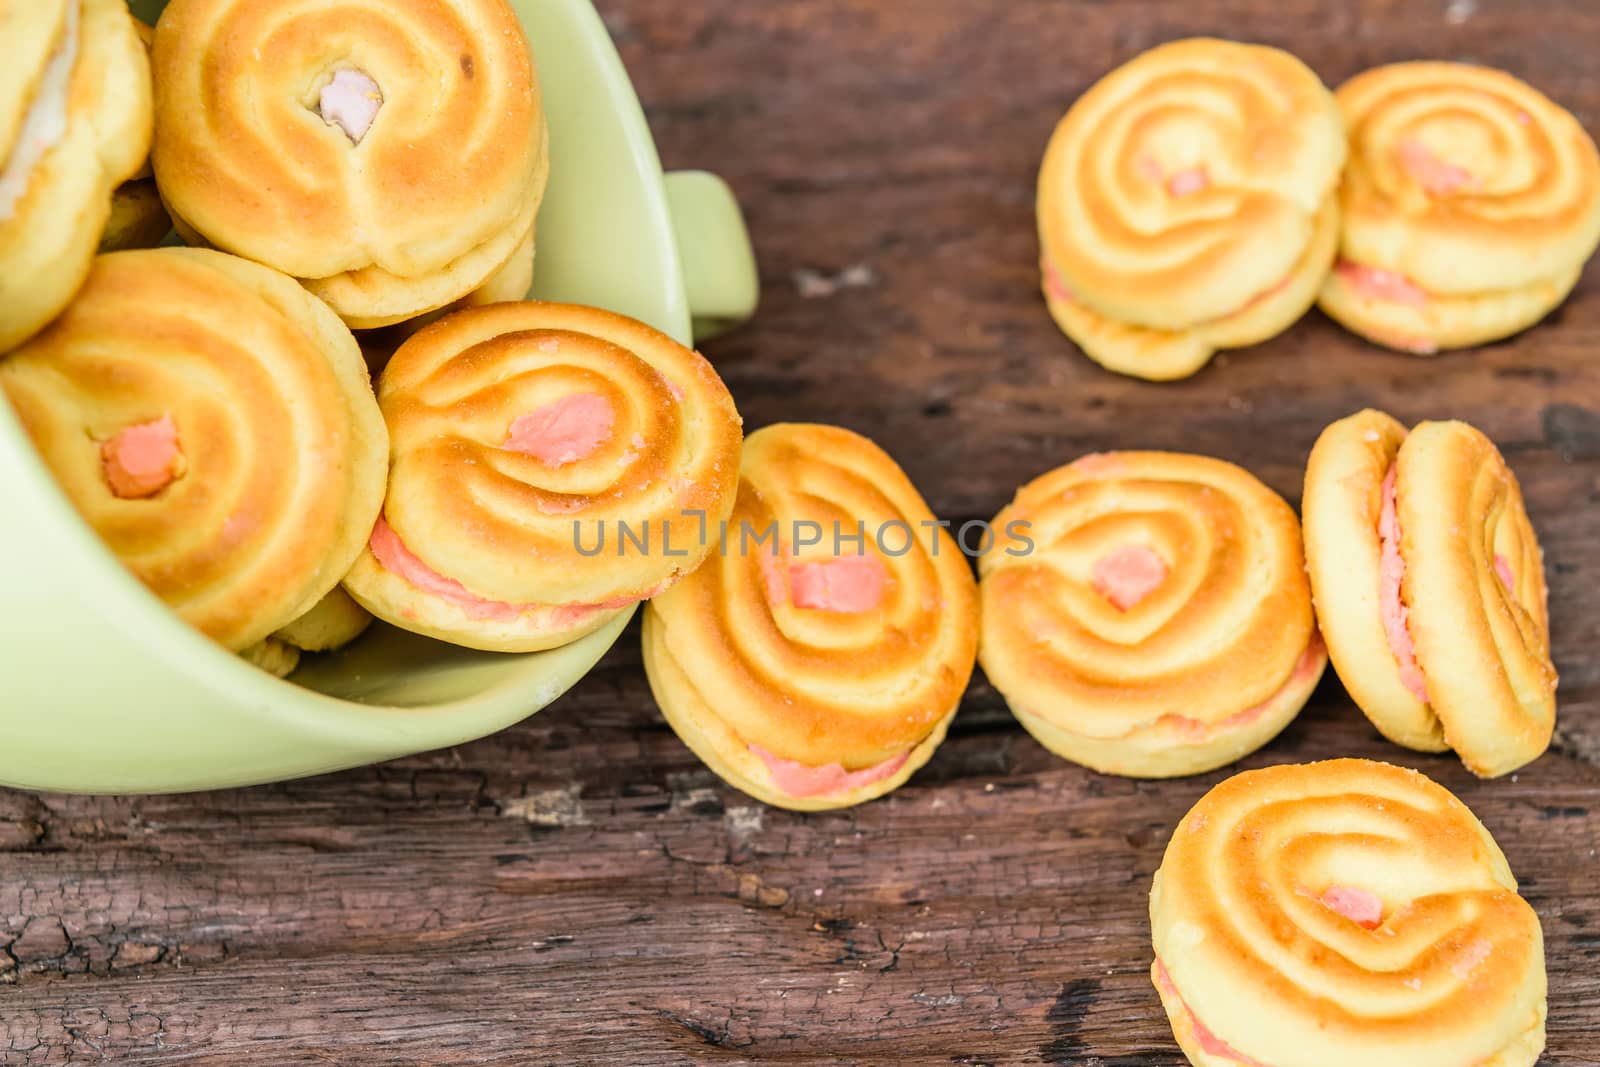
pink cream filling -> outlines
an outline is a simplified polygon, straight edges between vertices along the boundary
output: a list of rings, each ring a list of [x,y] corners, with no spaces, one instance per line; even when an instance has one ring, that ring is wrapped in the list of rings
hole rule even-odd
[[[1391,466],[1382,485],[1382,506],[1379,523],[1380,549],[1380,615],[1390,648],[1396,659],[1402,684],[1422,703],[1428,703],[1425,680],[1415,657],[1415,647],[1407,627],[1408,610],[1401,599],[1401,587],[1405,566],[1400,550],[1401,532],[1397,512],[1397,469]]]
[[[796,607],[845,613],[865,613],[877,609],[883,601],[887,586],[887,573],[881,561],[873,555],[859,555],[791,565],[789,569],[789,591]]]
[[[1493,558],[1493,566],[1508,593],[1514,593],[1515,578],[1513,569],[1507,557],[1497,552]]]
[[[558,466],[587,457],[611,436],[615,418],[611,403],[603,396],[590,392],[570,395],[521,416],[512,423],[502,448],[530,456],[552,466]]]
[[[1209,187],[1210,181],[1207,171],[1202,167],[1196,167],[1175,172],[1166,179],[1166,187],[1169,195],[1179,198],[1201,191]]]
[[[797,608],[845,613],[863,613],[876,610],[881,604],[887,592],[888,576],[882,561],[874,555],[857,555],[783,565],[775,553],[762,553],[759,559],[766,598],[774,606],[792,602]]]
[[[1420,141],[1412,137],[1400,142],[1396,149],[1402,168],[1432,196],[1444,196],[1474,185],[1477,179],[1468,169],[1446,162],[1435,155]]]
[[[1075,295],[1066,285],[1059,272],[1052,264],[1046,263],[1044,267],[1045,286],[1049,294],[1056,299],[1065,303],[1076,303]]]
[[[638,602],[638,598],[622,598],[597,604],[573,604],[550,606],[500,602],[477,596],[459,582],[436,572],[410,550],[381,514],[374,528],[369,546],[379,565],[422,592],[453,604],[474,620],[508,622],[534,611],[549,610],[556,613],[550,625],[557,627],[575,626],[604,611],[619,610]]]
[[[1203,744],[1221,732],[1241,728],[1259,719],[1291,688],[1306,681],[1319,669],[1326,648],[1319,632],[1313,631],[1312,638],[1298,660],[1290,676],[1271,697],[1260,703],[1219,721],[1211,723],[1170,712],[1157,720],[1153,725],[1156,729],[1164,724],[1174,727],[1182,734],[1185,742],[1191,744]]]
[[[113,494],[122,499],[137,499],[151,496],[175,481],[181,456],[175,422],[169,414],[160,419],[128,427],[101,445],[102,473]]]
[[[1341,259],[1335,267],[1336,275],[1358,296],[1370,300],[1394,303],[1412,307],[1426,306],[1430,299],[1426,291],[1399,272],[1364,265]],[[1399,350],[1429,356],[1438,351],[1438,344],[1430,338],[1395,335],[1377,338],[1383,343]]]
[[[332,80],[319,94],[318,109],[324,121],[340,127],[354,144],[359,144],[367,133],[383,103],[383,96],[376,82],[364,72],[349,68],[336,71]]]
[[[1267,1067],[1269,1066],[1239,1051],[1208,1029],[1194,1013],[1177,989],[1162,961],[1158,958],[1156,962],[1156,978],[1162,992],[1181,1009],[1186,1017],[1196,1042],[1206,1055],[1230,1059],[1245,1067]],[[1470,945],[1463,957],[1452,963],[1452,971],[1460,980],[1466,980],[1492,953],[1492,945],[1488,941],[1480,939]],[[1328,904],[1327,896],[1337,890],[1372,897],[1366,891],[1335,887],[1324,895],[1323,902]],[[1350,915],[1345,915],[1364,926],[1368,924]],[[1335,911],[1341,910],[1328,903]],[[1378,905],[1381,917],[1381,901]]]
[[[1174,985],[1164,964],[1157,959],[1157,979],[1163,992],[1182,1009],[1186,1016],[1196,1042],[1207,1055],[1227,1058],[1247,1067],[1266,1067],[1268,1066],[1240,1052],[1209,1030],[1192,1011]]]
[[[865,787],[883,781],[898,772],[910,757],[909,751],[876,765],[856,771],[848,771],[839,763],[815,766],[781,758],[753,743],[747,747],[764,762],[776,787],[787,794],[796,797],[813,797],[833,795]]]
[[[1141,155],[1136,165],[1140,174],[1149,181],[1163,185],[1170,196],[1180,198],[1208,188],[1210,184],[1209,174],[1205,166],[1197,166],[1176,171],[1168,175],[1153,157]]]
[[[1142,545],[1129,545],[1118,548],[1095,562],[1092,574],[1092,586],[1120,611],[1126,612],[1149,596],[1165,581],[1168,571],[1165,561],[1151,549]]]
[[[774,553],[764,553],[759,557],[765,594],[772,605],[792,602],[797,608],[845,613],[863,613],[877,609],[885,597],[889,578],[881,559],[872,555],[858,555],[784,565]],[[911,756],[909,751],[873,766],[851,772],[838,763],[814,766],[780,757],[752,742],[747,748],[764,762],[776,788],[793,797],[812,797],[836,795],[875,784],[896,774]]]
[[[1332,911],[1366,929],[1375,929],[1382,924],[1383,906],[1381,899],[1367,890],[1344,886],[1331,886],[1321,895],[1320,902]]]
[[[1394,271],[1362,265],[1348,260],[1341,260],[1335,268],[1343,281],[1359,295],[1371,299],[1420,307],[1430,302],[1427,293],[1402,274]]]

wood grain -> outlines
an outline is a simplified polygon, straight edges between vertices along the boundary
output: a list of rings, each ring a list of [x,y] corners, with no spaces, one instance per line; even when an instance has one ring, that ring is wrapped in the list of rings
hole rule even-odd
[[[1222,773],[1158,785],[1100,777],[1055,760],[1025,736],[981,678],[934,762],[897,795],[849,812],[803,817],[766,809],[721,786],[664,727],[651,705],[633,634],[569,697],[525,724],[478,743],[354,772],[248,791],[139,800],[0,794],[0,1061],[25,1064],[112,1059],[125,1063],[716,1063],[1181,1065],[1150,983],[1145,895],[1171,825]],[[764,305],[756,324],[709,347],[753,427],[784,418],[834,421],[871,434],[900,459],[942,516],[990,517],[1023,480],[1092,448],[1155,447],[1212,453],[1243,464],[1295,501],[1305,456],[1322,425],[1367,403],[1405,418],[1466,417],[1500,441],[1521,479],[1547,554],[1562,697],[1556,750],[1510,780],[1476,783],[1449,757],[1419,757],[1382,743],[1331,679],[1288,732],[1245,765],[1359,754],[1417,766],[1460,794],[1496,833],[1544,923],[1551,979],[1548,1065],[1600,1064],[1600,601],[1600,279],[1592,270],[1572,302],[1539,330],[1480,352],[1422,361],[1374,351],[1315,315],[1269,346],[1226,356],[1191,382],[1154,387],[1099,372],[1055,332],[1037,295],[1032,180],[1047,135],[1067,104],[1100,73],[1158,41],[1203,32],[1288,46],[1332,83],[1380,61],[1429,56],[1482,60],[1525,76],[1600,130],[1600,8],[1587,0],[1099,0],[696,0],[601,0],[671,166],[709,165],[729,178],[747,207],[763,271]]]

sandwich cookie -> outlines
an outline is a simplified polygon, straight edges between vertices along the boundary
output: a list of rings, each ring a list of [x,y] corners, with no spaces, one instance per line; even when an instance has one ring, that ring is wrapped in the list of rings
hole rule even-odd
[[[1319,302],[1325,312],[1358,335],[1391,348],[1421,355],[1494,341],[1530,327],[1565,299],[1600,240],[1600,156],[1593,141],[1572,115],[1533,88],[1504,72],[1458,63],[1412,61],[1369,70],[1341,86],[1336,95],[1350,134],[1350,160],[1341,189],[1343,225],[1341,260],[1323,288]]]
[[[156,177],[180,235],[272,266],[296,277],[333,307],[353,329],[378,328],[444,308],[525,255],[548,176],[547,130],[534,66],[518,18],[505,0],[292,0],[264,5],[251,0],[173,0],[157,24],[153,56],[157,126],[153,158]]]
[[[1155,956],[1151,974],[1179,1045],[1195,1067],[1465,1067],[1532,1067],[1545,1044],[1546,978],[1541,928],[1494,840],[1468,808],[1443,788],[1417,772],[1366,760],[1346,759],[1244,772],[1211,789],[1175,828],[1150,894],[1150,912]]]
[[[110,214],[113,189],[138,171],[149,153],[152,120],[149,64],[123,0],[36,0],[25,4],[8,4],[4,16],[5,64],[0,73],[0,354],[20,345],[61,312],[86,277]]]
[[[112,197],[110,213],[101,235],[99,252],[106,252],[155,247],[161,244],[172,230],[172,223],[160,198],[151,167],[147,158],[139,170],[115,189]],[[147,54],[153,38],[153,28],[135,18],[134,26]]]
[[[1527,517],[1517,479],[1489,438],[1461,422],[1423,422],[1410,432],[1386,414],[1369,409],[1332,424],[1321,434],[1309,458],[1304,494],[1306,553],[1318,616],[1336,670],[1354,700],[1387,738],[1422,752],[1454,749],[1473,773],[1489,777],[1507,774],[1541,755],[1553,734],[1557,675],[1550,656],[1547,592],[1539,543]]]
[[[340,588],[336,587],[308,613],[262,641],[240,652],[241,657],[256,667],[281,678],[288,678],[299,668],[303,653],[333,651],[353,641],[365,631],[373,618]]]
[[[698,570],[647,606],[643,628],[644,658],[651,688],[667,722],[700,759],[730,785],[768,804],[795,810],[839,809],[882,796],[903,784],[940,745],[971,675],[976,653],[977,595],[967,561],[896,463],[872,442],[843,428],[781,423],[750,435],[743,452],[738,497],[720,549]]]
[[[533,280],[535,253],[534,231],[530,230],[523,243],[509,261],[497,270],[478,288],[445,307],[390,326],[359,331],[357,335],[370,371],[376,376],[380,374],[393,354],[404,341],[423,327],[456,310],[495,303],[521,301],[529,298]]]
[[[1159,381],[1187,377],[1205,365],[1217,350],[1254,344],[1279,334],[1308,310],[1337,250],[1338,214],[1334,191],[1347,150],[1338,110],[1319,78],[1299,60],[1277,49],[1210,39],[1191,39],[1157,47],[1110,73],[1074,103],[1049,142],[1039,181],[1037,208],[1045,298],[1059,326],[1095,361],[1116,372]]]
[[[382,504],[387,448],[384,426],[353,336],[329,309],[286,276],[254,263],[202,249],[161,249],[112,253],[97,258],[82,291],[52,325],[0,364],[0,387],[72,504],[134,574],[183,618],[230,651],[245,650],[312,610],[337,585],[360,553]]]
[[[289,678],[298,667],[301,659],[301,650],[276,637],[270,637],[239,652],[240,658],[261,670],[280,678]]]
[[[1232,762],[1267,743],[1293,719],[1317,685],[1328,659],[1314,624],[1298,521],[1289,504],[1247,472],[1218,459],[1158,452],[1093,454],[1032,481],[994,521],[998,546],[980,560],[982,611],[981,664],[1020,722],[1040,743],[1062,757],[1105,773],[1156,778],[1200,773]]]
[[[384,512],[345,584],[352,596],[376,616],[408,630],[474,648],[515,653],[551,648],[582,637],[691,572],[716,545],[712,532],[733,507],[742,430],[732,397],[704,358],[644,324],[603,310],[525,301],[458,310],[417,333],[399,348],[380,377],[378,395],[392,440],[392,466]]]
[[[333,651],[348,645],[362,635],[373,621],[372,616],[340,587],[336,587],[308,613],[276,632],[273,638],[299,651],[316,653]]]

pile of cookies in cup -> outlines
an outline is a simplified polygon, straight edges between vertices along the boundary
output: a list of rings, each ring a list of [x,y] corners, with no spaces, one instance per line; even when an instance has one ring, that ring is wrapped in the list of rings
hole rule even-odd
[[[52,0],[14,16],[18,62],[0,111],[0,388],[81,516],[154,593],[216,642],[275,672],[354,640],[372,620],[489,652],[532,652],[575,640],[643,601],[645,669],[666,721],[716,774],[753,797],[794,810],[836,809],[880,797],[904,783],[940,745],[978,662],[1032,736],[1061,757],[1108,774],[1164,778],[1216,770],[1265,745],[1296,716],[1329,665],[1383,735],[1416,751],[1454,750],[1476,775],[1502,776],[1539,757],[1550,741],[1556,702],[1542,557],[1514,475],[1491,440],[1459,421],[1407,426],[1369,409],[1327,427],[1307,460],[1302,515],[1247,471],[1210,457],[1148,452],[1094,453],[1039,476],[995,517],[977,571],[892,457],[864,436],[833,426],[779,423],[745,437],[731,396],[707,361],[649,327],[605,310],[527,301],[549,150],[531,50],[505,0],[329,5],[311,1],[173,0],[151,32],[114,0]],[[1600,238],[1600,155],[1570,114],[1510,75],[1446,62],[1380,67],[1331,94],[1301,61],[1270,48],[1199,39],[1163,46],[1112,72],[1074,104],[1049,145],[1038,188],[1044,295],[1051,315],[1088,356],[1112,370],[1158,381],[1195,374],[1217,350],[1267,341],[1313,306],[1380,345],[1419,355],[1482,343],[1530,326],[1566,297]],[[1217,787],[1177,827],[1152,893],[1153,979],[1184,1052],[1198,1065],[1346,1062],[1377,1052],[1400,1062],[1531,1064],[1543,1047],[1544,969],[1538,922],[1489,834],[1457,799],[1419,774],[1371,761],[1339,761],[1241,774]],[[188,247],[160,247],[170,225]]]
[[[527,302],[551,151],[532,49],[505,0],[348,4],[173,0],[153,28],[137,23],[120,0],[56,0],[12,13],[22,72],[0,141],[9,145],[0,228],[0,388],[76,509],[148,588],[208,637],[277,674],[291,674],[303,652],[330,652],[356,639],[373,619],[475,649],[524,653],[571,643],[671,584],[703,556],[580,557],[574,549],[573,522],[628,522],[636,528],[686,526],[688,509],[723,517],[732,506],[742,428],[729,393],[704,358],[643,324],[597,308]],[[156,247],[173,228],[187,247]]]

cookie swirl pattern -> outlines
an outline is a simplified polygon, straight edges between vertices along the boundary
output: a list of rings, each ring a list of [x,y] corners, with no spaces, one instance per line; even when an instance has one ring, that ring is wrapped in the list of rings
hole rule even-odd
[[[392,439],[392,466],[384,516],[346,586],[373,613],[403,627],[488,650],[527,651],[566,643],[674,583],[713,550],[717,525],[733,505],[742,432],[732,398],[705,359],[650,327],[607,311],[571,305],[526,302],[489,305],[455,312],[417,333],[399,348],[380,377],[378,393]]]
[[[1276,49],[1197,38],[1155,48],[1112,72],[1079,98],[1058,127],[1047,150],[1039,181],[1038,213],[1047,295],[1062,327],[1094,358],[1118,371],[1154,378],[1181,377],[1198,369],[1215,349],[1264,340],[1283,329],[1310,306],[1321,274],[1331,260],[1336,210],[1330,198],[1347,151],[1333,97],[1304,63]]]
[[[1457,798],[1417,772],[1364,760],[1281,766],[1236,775],[1209,792],[1176,827],[1151,891],[1150,912],[1156,957],[1151,973],[1183,1050],[1199,1067],[1341,1067],[1353,1063],[1448,1067],[1470,1064],[1529,1067],[1543,1048],[1546,984],[1541,927],[1489,832]]]
[[[338,586],[365,542],[383,498],[387,438],[355,339],[331,311],[285,275],[221,253],[189,249],[161,249],[103,254],[77,298],[48,329],[0,364],[0,386],[72,503],[126,565],[184,619],[232,651],[245,649],[302,616]]]
[[[531,56],[515,13],[501,0],[295,0],[267,5],[244,0],[174,0],[157,25],[154,47],[157,129],[153,157],[156,176],[181,232],[300,277],[356,328],[378,327],[439,308],[477,287],[511,258],[531,231],[548,172],[546,127]]]
[[[1486,342],[1530,326],[1566,297],[1600,239],[1600,152],[1574,117],[1537,90],[1505,72],[1459,63],[1421,62],[1396,64],[1365,72],[1339,88],[1336,95],[1350,133],[1350,160],[1341,189],[1343,228],[1341,264],[1322,289],[1321,306],[1347,327],[1381,344],[1419,354]]]
[[[691,576],[648,606],[644,631],[646,664],[658,704],[680,737],[724,780],[767,803],[802,810],[843,807],[881,795],[902,784],[940,744],[974,667],[977,623],[976,589],[966,559],[895,462],[871,441],[839,427],[782,423],[752,434],[745,446],[739,494],[722,548]],[[836,533],[862,540],[836,542]]]
[[[1248,473],[1218,459],[1167,453],[1133,452],[1091,455],[1035,479],[993,522],[1004,533],[1026,525],[1030,551],[1008,537],[981,561],[983,609],[982,664],[1023,725],[1053,752],[1101,771],[1153,778],[1194,773],[1228,763],[1268,741],[1297,713],[1318,681],[1327,659],[1314,625],[1297,518],[1282,499]]]

